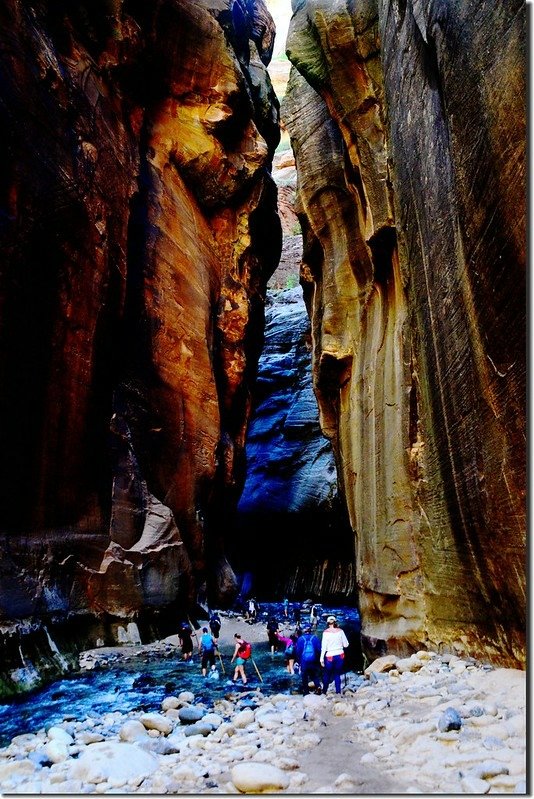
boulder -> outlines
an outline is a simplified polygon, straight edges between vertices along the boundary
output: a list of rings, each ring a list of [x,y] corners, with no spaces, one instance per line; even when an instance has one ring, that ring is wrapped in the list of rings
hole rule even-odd
[[[140,782],[157,770],[159,763],[158,758],[130,743],[108,741],[89,745],[74,764],[72,770],[73,778],[81,779],[83,782],[95,785],[105,781],[112,782],[117,788],[130,782]]]
[[[155,730],[164,734],[167,735],[173,731],[173,724],[171,720],[160,714],[154,713],[145,714],[140,717],[141,724],[148,730]]]
[[[290,781],[288,775],[275,766],[261,763],[240,763],[231,768],[231,774],[232,782],[241,793],[275,793],[286,789],[289,785]]]
[[[182,724],[192,724],[202,719],[205,714],[205,711],[197,707],[193,706],[185,706],[179,709],[179,719]]]

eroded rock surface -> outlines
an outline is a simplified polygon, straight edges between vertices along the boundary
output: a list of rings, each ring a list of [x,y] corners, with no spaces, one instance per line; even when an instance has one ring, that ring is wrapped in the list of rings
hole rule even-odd
[[[265,344],[259,363],[254,406],[247,438],[247,476],[238,508],[238,537],[232,559],[241,570],[254,573],[254,591],[263,596],[274,595],[333,597],[352,597],[355,585],[353,539],[343,505],[338,494],[336,468],[331,444],[320,430],[317,402],[312,386],[310,322],[302,296],[301,286],[291,289],[268,292],[266,308]]]
[[[105,4],[5,3],[0,13],[4,69],[0,108],[2,146],[7,166],[1,177],[2,308],[1,357],[2,538],[0,619],[89,611],[124,617],[144,609],[188,603],[208,592],[221,603],[233,596],[236,581],[224,553],[221,506],[236,503],[243,478],[244,435],[249,411],[249,388],[260,346],[265,285],[280,256],[280,227],[269,163],[278,140],[278,108],[266,70],[273,44],[273,26],[262,0],[163,0],[149,5],[119,1]]]
[[[300,213],[305,242],[302,275],[311,312],[315,383],[320,401],[322,427],[333,440],[357,547],[357,575],[364,632],[370,647],[454,647],[509,664],[524,663],[525,585],[525,17],[522,3],[475,2],[465,5],[393,0],[342,2],[295,0],[287,51],[294,65],[282,114],[291,135],[298,173]]]

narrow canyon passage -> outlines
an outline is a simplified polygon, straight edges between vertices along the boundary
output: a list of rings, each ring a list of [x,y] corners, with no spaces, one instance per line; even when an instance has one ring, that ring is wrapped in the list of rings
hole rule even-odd
[[[525,10],[521,0],[447,3],[430,0],[294,0],[170,0],[64,4],[5,0],[1,12],[0,136],[7,166],[0,177],[0,448],[3,466],[0,483],[0,694],[10,696],[77,666],[79,652],[98,645],[156,640],[174,633],[180,617],[202,618],[208,606],[227,610],[251,590],[266,599],[310,599],[360,608],[363,647],[369,658],[392,651],[401,656],[424,650],[481,658],[495,665],[524,669],[526,660],[526,283]]]
[[[273,175],[278,187],[283,231],[281,263],[271,278],[267,288],[264,345],[259,361],[246,446],[247,471],[242,495],[238,504],[235,537],[229,548],[229,557],[236,571],[247,576],[247,592],[263,599],[285,596],[302,601],[310,597],[329,602],[356,603],[354,539],[343,501],[339,495],[335,459],[331,444],[321,432],[317,401],[313,390],[311,355],[311,325],[298,281],[302,254],[302,235],[295,232],[299,226],[293,207],[285,200],[281,190],[293,184],[293,197],[296,189],[296,173],[290,151],[284,151],[274,158]],[[267,542],[258,546],[255,541]]]

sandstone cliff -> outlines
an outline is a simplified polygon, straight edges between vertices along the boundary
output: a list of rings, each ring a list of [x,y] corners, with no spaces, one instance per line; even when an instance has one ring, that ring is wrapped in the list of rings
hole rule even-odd
[[[332,438],[357,547],[357,578],[364,634],[370,647],[450,647],[510,664],[525,663],[525,13],[522,2],[443,3],[436,0],[294,0],[287,52],[294,65],[282,116],[290,132],[298,169],[300,213],[305,239],[302,279],[312,319],[314,372],[323,429]]]
[[[247,437],[247,476],[240,501],[231,561],[235,568],[253,575],[252,593],[260,597],[287,596],[302,598],[312,596],[327,600],[353,600],[355,586],[354,541],[343,504],[338,496],[336,467],[330,442],[323,436],[319,425],[317,405],[312,386],[310,324],[300,287],[267,293],[265,343],[259,363],[257,380],[254,394],[255,402]]]
[[[279,138],[278,107],[266,70],[273,44],[273,26],[262,0],[159,0],[148,4],[134,0],[70,3],[6,1],[0,11],[3,74],[0,95],[0,133],[5,169],[0,177],[1,313],[1,497],[0,620],[46,618],[87,611],[108,618],[131,618],[148,610],[185,606],[207,592],[220,603],[232,597],[236,581],[224,553],[222,506],[235,506],[243,480],[244,437],[249,410],[249,390],[261,344],[265,284],[278,262],[281,236],[269,163]]]

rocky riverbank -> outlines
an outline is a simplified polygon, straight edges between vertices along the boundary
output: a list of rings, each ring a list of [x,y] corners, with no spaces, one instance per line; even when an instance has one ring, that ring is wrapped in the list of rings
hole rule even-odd
[[[332,685],[326,695],[268,695],[229,684],[227,693],[210,706],[190,691],[164,698],[159,713],[109,712],[96,719],[66,717],[60,724],[16,737],[0,753],[0,790],[4,793],[137,793],[160,794],[189,793],[361,793],[365,794],[404,793],[443,794],[526,793],[526,679],[524,671],[493,668],[470,659],[422,651],[410,658],[383,657],[369,666],[363,676],[350,673],[341,695],[334,694]],[[239,619],[224,624],[220,650],[229,653],[234,632],[242,632],[249,641],[262,641],[266,635],[263,625],[249,625]],[[131,646],[121,651],[98,650],[85,654],[82,663],[86,668],[131,653]],[[173,638],[140,649],[167,648],[175,643]]]

